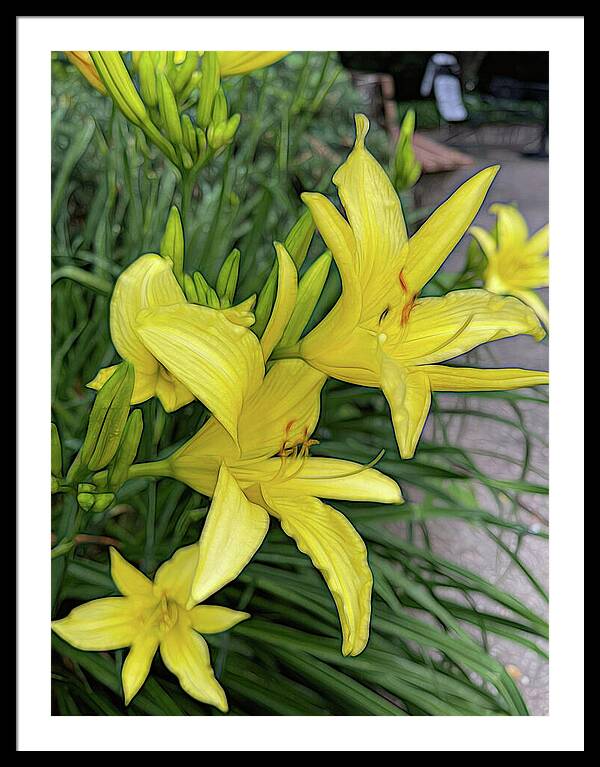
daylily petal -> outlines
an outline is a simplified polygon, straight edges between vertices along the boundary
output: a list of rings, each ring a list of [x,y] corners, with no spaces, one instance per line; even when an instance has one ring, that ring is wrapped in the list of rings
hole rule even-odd
[[[225,692],[215,678],[211,665],[209,652],[205,640],[188,626],[178,622],[163,638],[160,645],[160,651],[164,662],[168,669],[178,677],[181,687],[194,698],[200,701],[214,706],[224,712],[228,710]]]
[[[269,524],[269,516],[263,508],[250,502],[242,492],[224,463],[220,469],[210,509],[206,519],[198,545],[198,558],[188,608],[194,603],[201,602],[236,578],[248,563],[261,544],[268,530]]]
[[[127,706],[144,683],[149,673],[153,659],[159,645],[159,633],[154,631],[147,631],[140,634],[133,643],[123,664],[122,671],[122,682],[125,702]]]
[[[411,292],[417,294],[436,272],[464,234],[481,206],[485,196],[500,166],[493,166],[478,173],[466,182],[442,205],[436,209],[409,240],[409,254],[404,269],[404,278]]]
[[[320,409],[320,393],[326,376],[298,359],[277,360],[267,373],[260,388],[244,402],[238,428],[240,449],[244,461],[252,461],[277,454],[284,446],[297,444],[316,427]],[[231,438],[216,419],[210,419],[200,431],[171,457],[170,463],[177,478],[201,492],[212,495],[220,462],[224,460],[231,464],[238,456],[238,451]]]
[[[531,308],[541,320],[546,327],[549,328],[549,313],[546,305],[538,293],[533,290],[516,290],[512,293]]]
[[[263,494],[273,514],[279,518],[284,532],[294,539],[299,549],[308,555],[315,566],[321,571],[332,594],[339,614],[343,638],[342,651],[344,655],[358,655],[364,648],[368,640],[371,604],[372,575],[368,565],[365,544],[349,521],[338,511],[315,498],[307,496],[294,497],[286,493],[263,488]]]
[[[365,147],[365,138],[369,128],[369,120],[359,113],[356,117],[356,139],[354,147],[346,161],[334,174],[333,179],[356,241],[356,266],[363,292],[362,316],[366,319],[382,311],[391,284],[397,280],[408,251],[403,247],[407,241],[407,234],[400,202],[392,184],[384,170]]]
[[[514,248],[523,246],[528,237],[529,233],[527,223],[518,209],[513,205],[509,205],[497,203],[490,206],[490,212],[497,216],[498,245],[500,249],[510,248]]]
[[[192,584],[198,560],[198,544],[192,544],[178,549],[170,559],[159,567],[154,577],[154,593],[159,599],[163,594],[185,608],[190,597]]]
[[[394,359],[405,364],[427,364],[439,362],[458,356],[483,343],[520,334],[529,334],[539,341],[546,335],[534,312],[516,298],[500,296],[485,290],[474,289],[453,291],[444,296],[418,299],[410,313],[405,337],[393,352]]]
[[[195,395],[209,409],[237,442],[238,421],[244,399],[259,387],[264,374],[264,366],[259,343],[254,334],[245,328],[231,322],[218,310],[198,305],[186,304],[145,310],[137,316],[137,331],[145,345],[164,367]]]
[[[289,51],[217,51],[220,73],[222,77],[245,74],[252,71],[266,67],[278,61],[287,55]]]
[[[549,227],[546,225],[536,232],[525,244],[523,248],[524,258],[534,258],[537,256],[542,256],[548,252],[549,246]]]
[[[438,365],[424,365],[419,369],[428,375],[432,391],[462,392],[467,391],[497,391],[536,386],[549,383],[549,372],[520,369],[516,368],[494,369],[487,369]]]
[[[185,297],[173,273],[171,263],[157,254],[148,254],[139,258],[120,275],[115,285],[110,306],[110,321],[111,337],[116,350],[122,358],[133,363],[135,370],[135,384],[132,396],[132,404],[143,402],[156,394],[159,381],[160,365],[156,358],[146,347],[137,333],[137,319],[140,311],[157,306],[182,305],[186,303]],[[183,394],[181,384],[176,381],[177,391],[173,393],[168,392],[167,381],[161,381],[161,397],[165,399],[165,406],[185,400],[190,401],[191,393]],[[100,388],[104,376],[109,377],[111,368],[104,370],[88,385],[92,388]]]
[[[493,259],[497,251],[497,242],[492,234],[480,226],[471,226],[468,231],[476,240],[479,244],[483,251],[489,261]]]
[[[267,480],[266,485],[270,488],[279,488],[292,495],[315,496],[322,498],[399,504],[403,502],[402,494],[396,482],[375,469],[366,468],[355,462],[331,458],[309,457],[298,461],[300,468],[290,467],[291,479],[285,479],[285,472],[281,476],[281,483],[270,485]],[[278,471],[265,467],[263,476],[277,476]],[[268,464],[276,467],[281,459],[272,459]]]
[[[350,332],[360,319],[362,306],[362,293],[358,277],[356,259],[356,241],[350,226],[337,209],[324,195],[317,193],[304,193],[300,196],[308,208],[315,223],[325,243],[332,254],[340,274],[342,285],[342,293],[335,307],[319,325],[323,334],[334,331],[337,337]]]
[[[191,391],[161,366],[155,380],[155,393],[163,406],[166,412],[173,412],[193,401],[195,398]]]
[[[67,617],[52,622],[52,629],[63,639],[78,649],[87,650],[103,651],[121,648],[131,645],[140,631],[140,625],[138,617],[137,605],[133,598],[125,597],[109,597],[94,600],[74,608]]]
[[[219,633],[229,630],[242,621],[251,617],[249,613],[235,610],[220,606],[206,605],[198,605],[190,611],[191,624],[193,629],[203,634]]]
[[[283,244],[275,242],[275,246],[278,263],[278,274],[277,293],[270,318],[261,338],[261,345],[265,362],[269,358],[273,350],[281,338],[295,307],[298,287],[298,276],[296,266]]]
[[[304,360],[327,375],[337,379],[364,386],[373,387],[378,386],[379,372],[379,345],[377,333],[357,325],[350,333],[340,337],[335,328],[339,316],[336,312],[339,302],[321,323],[301,341],[300,350]]]
[[[382,374],[381,387],[390,407],[395,435],[401,457],[407,459],[413,457],[429,411],[431,402],[431,389],[427,375],[418,369],[411,369],[407,370],[391,360],[385,358],[382,367]]]
[[[123,558],[116,548],[110,546],[111,577],[121,594],[125,596],[150,596],[153,592],[153,586],[152,581],[136,568]]]

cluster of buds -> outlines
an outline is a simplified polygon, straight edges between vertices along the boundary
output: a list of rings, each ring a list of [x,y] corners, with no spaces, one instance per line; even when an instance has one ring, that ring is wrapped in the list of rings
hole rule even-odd
[[[286,52],[149,51],[132,51],[132,73],[128,70],[120,51],[66,51],[67,57],[99,92],[109,95],[126,118],[141,130],[150,141],[184,173],[193,175],[233,140],[240,122],[240,114],[230,115],[227,101],[221,82],[228,75],[243,74],[268,65],[283,57]]]
[[[197,51],[134,51],[131,60],[140,85],[137,89],[119,51],[91,51],[91,59],[108,93],[126,118],[135,125],[183,172],[195,172],[207,162],[212,155],[231,142],[239,124],[240,114],[229,117],[227,102],[221,85],[217,53],[208,51],[201,58]]]
[[[394,161],[392,177],[395,188],[399,193],[411,189],[416,183],[421,175],[422,169],[420,164],[415,155],[413,144],[413,140],[415,125],[415,111],[409,108],[402,122],[394,156]]]
[[[80,449],[65,477],[62,476],[62,450],[56,425],[52,424],[51,454],[52,492],[75,490],[79,506],[86,511],[103,512],[111,506],[115,499],[115,494],[127,479],[129,470],[136,457],[143,429],[142,411],[138,409],[129,412],[135,377],[133,364],[121,362],[99,391],[90,415],[86,434]]]

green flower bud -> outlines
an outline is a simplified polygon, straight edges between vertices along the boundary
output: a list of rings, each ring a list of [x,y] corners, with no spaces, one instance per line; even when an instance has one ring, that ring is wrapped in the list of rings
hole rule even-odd
[[[181,285],[183,280],[184,262],[184,234],[180,215],[177,207],[172,206],[160,247],[160,255],[173,261],[173,271],[177,280]]]
[[[127,479],[129,469],[136,457],[143,429],[143,418],[141,409],[136,409],[131,412],[128,419],[117,451],[108,469],[108,476],[107,483],[109,488],[114,491],[119,489]]]
[[[240,114],[234,114],[227,122],[224,131],[224,139],[226,143],[229,143],[233,138],[238,128],[241,118]]]
[[[142,51],[138,63],[138,68],[140,84],[140,89],[141,95],[144,101],[148,106],[153,107],[158,105],[157,81],[155,68],[150,51]]]
[[[54,423],[51,423],[51,474],[57,477],[62,476],[62,451],[61,442],[57,427]]]
[[[133,366],[128,362],[122,362],[98,392],[89,418],[88,429],[80,452],[82,464],[92,471],[100,469],[107,465],[115,454],[128,416],[135,375]]]
[[[200,127],[206,129],[210,125],[215,98],[220,86],[220,76],[218,58],[216,51],[206,51],[202,57],[202,76],[199,99],[197,107],[197,122]]]
[[[185,273],[184,278],[184,290],[187,300],[193,303],[200,303],[198,294],[197,293],[194,281],[191,276]]]
[[[176,145],[183,144],[183,136],[179,113],[176,100],[167,77],[164,73],[159,73],[158,78],[158,97],[159,111],[169,139]]]
[[[308,209],[300,217],[290,231],[284,243],[285,247],[299,270],[305,259],[315,231],[315,225]],[[252,329],[258,337],[262,335],[270,317],[276,295],[278,270],[276,262],[258,296],[255,312],[256,321]]]
[[[240,261],[240,251],[237,249],[233,249],[224,262],[219,272],[216,283],[216,292],[219,299],[226,299],[229,307],[232,304],[238,280]]]
[[[79,505],[84,511],[89,512],[93,508],[96,498],[97,497],[93,494],[85,492],[86,493],[78,493],[77,497],[77,501]]]
[[[415,113],[411,108],[407,112],[402,122],[399,136],[395,152],[394,163],[394,184],[398,192],[412,188],[418,180],[421,174],[421,166],[416,157],[413,146],[413,139],[415,123]]]
[[[101,513],[105,511],[114,503],[115,499],[114,493],[99,493],[94,498],[94,502],[92,506],[93,513]]]
[[[222,123],[226,123],[228,119],[228,107],[226,98],[223,89],[219,88],[215,96],[212,113],[212,121],[215,125],[219,125]]]

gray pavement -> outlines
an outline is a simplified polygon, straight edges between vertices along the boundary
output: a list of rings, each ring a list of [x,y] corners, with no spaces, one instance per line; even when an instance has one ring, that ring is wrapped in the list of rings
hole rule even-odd
[[[548,160],[524,158],[519,151],[535,139],[535,133],[529,128],[485,128],[473,133],[454,137],[442,132],[427,134],[439,140],[446,140],[474,157],[474,165],[454,172],[424,176],[416,189],[417,205],[438,205],[467,178],[488,165],[498,163],[502,166],[476,222],[488,228],[495,219],[487,211],[492,202],[516,202],[533,232],[548,222]],[[542,615],[547,616],[546,604],[529,580],[483,531],[451,519],[430,524],[432,544],[436,552],[468,567],[508,591]],[[548,666],[533,652],[492,637],[489,650],[507,666],[520,687],[533,715],[546,715],[548,711]],[[494,342],[456,361],[485,366],[509,366],[548,369],[548,340],[536,343],[531,337],[522,336]],[[462,446],[503,454],[521,460],[523,453],[523,440],[520,433],[510,427],[476,418],[468,418],[460,424],[458,417],[450,427]],[[521,407],[528,430],[542,439],[534,442],[528,480],[546,483],[548,471],[548,412],[544,406],[524,402]],[[548,583],[548,549],[545,541],[528,536],[520,551],[520,556],[546,591]],[[526,498],[529,511],[520,511],[520,520],[529,525],[544,525],[548,515],[547,497],[540,495]],[[481,457],[478,464],[486,473],[499,478],[519,478],[520,468],[501,459]],[[509,406],[498,401],[490,402],[471,399],[468,405],[511,416]],[[459,269],[463,261],[468,240],[466,236],[446,264],[451,270]],[[482,492],[480,500],[484,507],[497,512],[492,500]],[[443,395],[440,400],[449,407],[457,405],[456,396]],[[542,296],[547,302],[549,293],[544,289]],[[426,428],[432,430],[431,417]]]

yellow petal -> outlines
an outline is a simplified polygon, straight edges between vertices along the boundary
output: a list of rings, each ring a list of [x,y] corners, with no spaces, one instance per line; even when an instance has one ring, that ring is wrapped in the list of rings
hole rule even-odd
[[[132,404],[143,402],[155,394],[159,380],[160,366],[156,358],[146,347],[137,333],[137,320],[141,311],[160,306],[185,305],[185,297],[174,276],[170,262],[155,254],[148,254],[139,258],[120,275],[115,285],[110,307],[110,321],[111,337],[116,350],[122,358],[133,363],[135,370],[135,384],[132,396]],[[175,400],[189,400],[190,394],[182,396],[181,385],[177,383],[177,392],[168,395],[168,381],[162,381],[161,395],[166,398],[166,404],[172,405]],[[95,379],[90,386],[97,389]]]
[[[371,603],[372,576],[368,564],[365,544],[349,521],[339,512],[315,498],[307,496],[294,497],[286,493],[263,489],[263,494],[273,514],[279,518],[284,532],[295,540],[299,549],[308,555],[313,563],[321,572],[332,594],[339,614],[343,638],[342,651],[344,655],[358,655],[365,647],[368,641]]]
[[[468,391],[499,391],[548,384],[549,380],[549,373],[542,371],[537,371],[514,368],[500,369],[485,369],[454,366],[432,365],[421,366],[421,371],[427,374],[433,391],[463,392]]]
[[[144,402],[154,396],[157,392],[158,373],[156,371],[151,374],[142,373],[139,369],[135,371],[135,381],[134,388],[131,399],[131,404],[138,404]],[[99,370],[99,371],[93,380],[85,385],[92,389],[97,390],[101,389],[104,384],[112,375],[120,365],[114,365]]]
[[[533,311],[516,298],[499,296],[486,290],[474,289],[453,291],[444,296],[419,299],[410,313],[405,337],[393,352],[394,359],[406,364],[428,364],[444,361],[460,355],[483,343],[520,334],[528,334],[541,341],[545,333]]]
[[[195,400],[191,391],[161,366],[155,379],[154,392],[161,403],[166,412],[173,412]]]
[[[479,244],[488,260],[492,260],[497,252],[498,248],[497,242],[491,233],[479,226],[471,226],[468,231],[476,240]]]
[[[289,51],[217,51],[220,73],[222,77],[245,74],[252,71],[268,66],[278,61],[287,55]]]
[[[547,328],[549,327],[549,313],[546,305],[539,295],[533,290],[514,290],[513,294],[530,307],[536,314]]]
[[[75,65],[80,72],[92,86],[102,94],[106,94],[106,89],[102,81],[99,76],[90,54],[89,51],[63,51],[70,62]]]
[[[139,635],[133,643],[123,664],[122,671],[122,682],[125,702],[127,706],[139,690],[148,676],[153,659],[159,645],[159,636],[157,631],[146,631]]]
[[[304,193],[300,196],[309,209],[315,224],[325,243],[332,254],[340,273],[342,284],[342,295],[340,299],[344,303],[338,319],[342,326],[341,331],[347,328],[351,330],[358,322],[361,313],[362,295],[358,278],[356,259],[356,242],[351,227],[330,201],[320,193]]]
[[[330,458],[310,457],[301,461],[301,468],[291,468],[291,479],[282,480],[278,487],[291,495],[312,495],[322,498],[400,504],[403,500],[400,489],[395,481],[373,468],[365,468],[356,462]],[[273,469],[264,466],[264,477],[274,476]],[[281,459],[274,459],[269,462],[271,467],[279,463]],[[267,487],[273,487],[267,483]]]
[[[537,256],[542,256],[548,252],[549,246],[549,227],[546,225],[536,232],[527,242],[524,247],[524,254],[525,258],[534,258]]]
[[[259,343],[252,332],[231,322],[218,310],[198,305],[187,304],[145,310],[137,316],[137,331],[145,346],[173,376],[192,392],[214,414],[236,442],[239,417],[244,399],[255,391],[261,383],[264,373],[264,366]]]
[[[239,456],[241,460],[248,461],[270,457],[277,454],[285,444],[292,445],[302,441],[306,433],[310,435],[316,427],[320,410],[320,394],[326,376],[298,359],[277,360],[267,373],[259,389],[244,402],[239,422],[239,454],[229,435],[215,419],[210,419],[200,431],[174,454],[170,461],[178,478],[194,487],[198,486],[191,480],[192,475],[204,473],[200,481],[206,487],[205,471],[207,466],[206,457],[220,457],[230,463]],[[218,466],[212,468],[215,478]]]
[[[220,633],[229,630],[242,621],[251,617],[249,613],[239,611],[220,606],[206,605],[198,605],[190,611],[191,626],[197,631],[204,634]]]
[[[228,709],[225,693],[215,677],[211,666],[209,652],[205,640],[182,622],[178,622],[163,638],[160,645],[160,651],[164,662],[168,669],[177,676],[180,684],[184,691],[197,700],[214,706],[226,713]]]
[[[493,166],[480,172],[466,182],[442,205],[426,220],[409,242],[409,254],[404,270],[404,278],[411,292],[418,293],[421,289],[438,270],[444,261],[465,233],[483,202],[485,196],[500,166]]]
[[[261,345],[265,362],[269,358],[273,350],[281,338],[295,307],[298,285],[297,269],[290,255],[282,244],[276,242],[275,246],[278,263],[278,277],[276,297],[271,315],[261,339]]]
[[[390,407],[395,435],[401,457],[407,459],[413,457],[429,411],[431,402],[431,391],[428,376],[419,369],[408,370],[389,359],[385,359],[382,368],[382,374],[381,387]]]
[[[210,509],[206,519],[198,545],[198,558],[192,586],[191,597],[188,607],[195,603],[201,602],[236,578],[248,563],[261,544],[268,530],[270,518],[264,509],[250,502],[242,492],[227,467],[223,464],[220,469]]]
[[[125,647],[131,645],[140,631],[140,623],[138,617],[138,606],[132,597],[110,597],[94,600],[74,608],[66,618],[52,622],[52,629],[63,639],[78,649],[85,650],[106,651]]]
[[[489,207],[491,212],[497,216],[498,245],[500,249],[513,248],[523,246],[528,237],[528,227],[526,221],[518,209],[513,205],[497,203]]]
[[[191,589],[198,558],[198,544],[193,544],[178,549],[169,560],[161,565],[157,571],[154,580],[154,592],[156,597],[161,598],[164,594],[169,599],[176,601],[181,607],[186,607],[191,593]]]
[[[333,179],[356,241],[356,266],[363,292],[362,317],[366,318],[380,314],[385,307],[391,284],[396,284],[408,251],[403,247],[408,240],[400,202],[392,184],[383,169],[365,147],[365,140],[369,127],[369,120],[359,113],[356,117],[356,139],[354,147],[346,161],[334,174]]]
[[[340,337],[335,328],[339,315],[336,310],[341,303],[341,299],[323,321],[301,341],[300,350],[303,358],[311,365],[331,377],[359,385],[373,387],[378,386],[380,361],[380,346],[377,333],[360,326],[355,327],[350,333]]]
[[[122,557],[120,553],[114,547],[110,547],[111,577],[120,592],[125,596],[148,596],[153,594],[153,585],[151,580],[147,578],[144,574]]]

